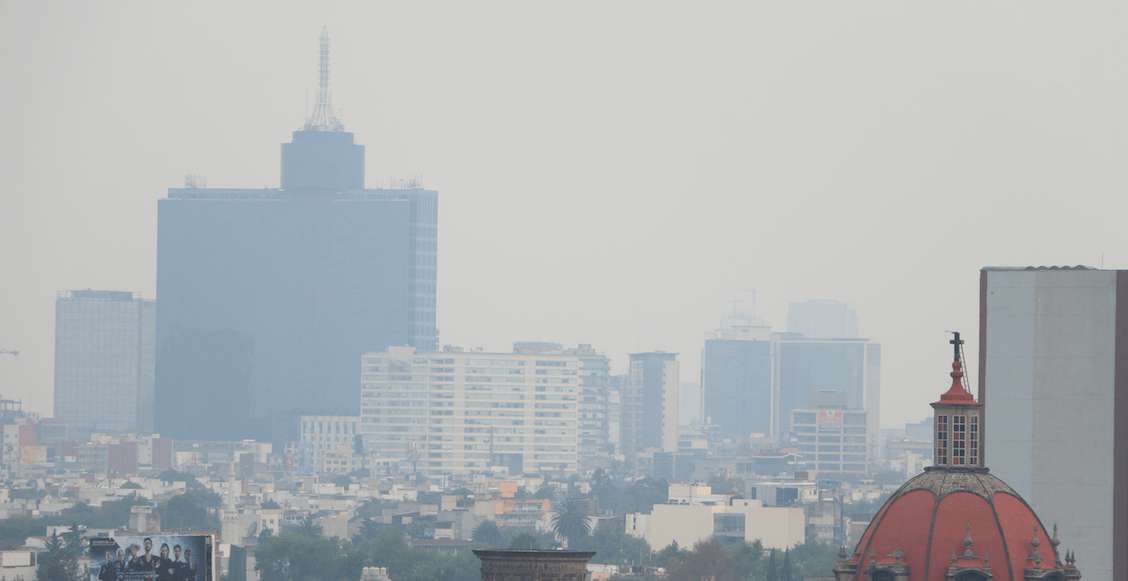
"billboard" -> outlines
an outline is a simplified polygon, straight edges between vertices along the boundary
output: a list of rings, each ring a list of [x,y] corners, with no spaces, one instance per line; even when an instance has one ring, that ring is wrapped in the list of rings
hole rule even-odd
[[[157,533],[146,535],[126,535],[91,539],[88,546],[87,581],[213,581],[213,539],[211,534],[195,534]]]

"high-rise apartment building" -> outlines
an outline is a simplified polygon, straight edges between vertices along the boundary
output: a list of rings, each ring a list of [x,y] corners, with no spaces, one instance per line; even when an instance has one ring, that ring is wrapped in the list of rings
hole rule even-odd
[[[809,338],[858,338],[858,319],[855,309],[848,303],[827,299],[816,299],[790,303],[788,309],[788,320],[787,331],[797,333]]]
[[[576,356],[580,359],[579,444],[579,470],[588,471],[609,467],[612,453],[611,427],[609,410],[611,393],[610,363],[608,357],[588,344],[581,344],[575,347],[565,348],[560,343],[527,341],[513,344],[513,352],[521,354],[563,354]]]
[[[155,335],[155,306],[152,300],[143,299],[130,292],[97,290],[75,290],[62,293],[56,300],[54,413],[80,434],[96,431],[109,432],[152,432]]]
[[[992,471],[1007,482],[1036,509],[1045,523],[1058,523],[1063,538],[1070,539],[1085,570],[1085,578],[1106,581],[1128,579],[1128,271],[1069,268],[983,268],[980,280],[980,351],[979,400],[986,405],[986,452]]]
[[[669,452],[676,452],[678,448],[679,420],[678,411],[680,382],[679,365],[676,353],[656,352],[630,354],[629,367],[622,393],[622,409],[621,432],[623,452],[628,461],[633,461],[639,453],[649,450]]]
[[[359,415],[359,355],[409,344],[424,352],[436,348],[437,192],[420,188],[365,189],[363,148],[333,115],[328,100],[327,39],[323,34],[321,98],[313,115],[282,149],[281,189],[172,188],[158,204],[156,428],[174,438],[207,439],[272,438],[276,444],[296,440],[300,415]]]
[[[577,355],[530,353],[491,353],[449,350],[424,354],[411,347],[394,347],[382,352],[362,355],[361,428],[365,451],[379,463],[409,461],[418,471],[428,475],[464,474],[504,467],[511,473],[568,474],[578,471],[580,438],[581,361]]]

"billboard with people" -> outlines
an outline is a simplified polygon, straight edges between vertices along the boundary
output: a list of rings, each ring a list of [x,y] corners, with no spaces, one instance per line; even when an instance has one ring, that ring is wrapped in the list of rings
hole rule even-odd
[[[213,581],[212,564],[213,537],[209,534],[157,534],[146,535],[129,535],[91,539],[88,546],[87,581]]]

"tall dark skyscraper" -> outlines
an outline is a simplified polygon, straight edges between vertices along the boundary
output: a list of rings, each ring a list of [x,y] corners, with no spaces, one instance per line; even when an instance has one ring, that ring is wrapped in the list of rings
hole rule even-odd
[[[171,188],[158,205],[156,428],[164,435],[185,439],[272,438],[276,443],[296,437],[297,415],[359,415],[360,353],[406,344],[427,352],[437,346],[436,313],[437,192],[420,188],[364,189],[364,150],[333,114],[329,98],[328,36],[322,32],[320,94],[315,112],[282,148],[281,189]]]

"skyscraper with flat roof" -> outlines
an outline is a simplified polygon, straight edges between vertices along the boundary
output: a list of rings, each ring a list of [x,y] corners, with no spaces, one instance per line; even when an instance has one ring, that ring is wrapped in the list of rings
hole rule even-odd
[[[676,353],[658,352],[630,353],[629,368],[623,388],[621,433],[623,452],[630,463],[638,453],[648,450],[674,452],[678,451],[679,425],[679,393],[680,385],[679,364]]]
[[[979,400],[986,405],[985,453],[995,474],[1004,479],[1036,509],[1046,524],[1058,523],[1063,537],[1076,544],[1078,557],[1084,564],[1086,579],[1115,580],[1128,579],[1128,271],[1070,267],[986,268],[980,274],[980,351]]]
[[[295,440],[300,415],[359,415],[360,354],[406,344],[428,352],[436,347],[437,192],[421,188],[371,189],[364,188],[364,150],[332,112],[328,88],[328,36],[322,32],[320,95],[314,114],[282,149],[280,189],[171,188],[158,205],[158,310],[155,414],[157,429],[174,438],[209,439],[272,438],[276,443]]]
[[[56,300],[55,365],[55,415],[79,433],[99,432],[151,432],[154,377],[155,306],[153,301],[140,298],[128,291],[88,290],[65,291]]]

